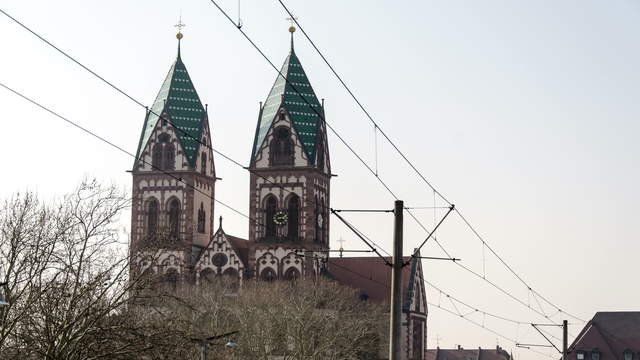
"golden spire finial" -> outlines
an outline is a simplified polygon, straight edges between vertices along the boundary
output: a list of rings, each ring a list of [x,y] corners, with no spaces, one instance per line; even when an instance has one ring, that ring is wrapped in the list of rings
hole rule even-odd
[[[288,30],[289,30],[290,33],[294,33],[296,30],[295,26],[296,21],[298,18],[293,15],[291,16],[293,17],[286,18],[290,23],[291,24]]]
[[[178,27],[178,34],[177,32],[176,37],[179,41],[180,40],[183,38],[183,34],[181,32],[182,28],[186,26],[186,24],[182,23],[181,16],[181,14],[179,20],[178,24],[174,25],[177,29]]]

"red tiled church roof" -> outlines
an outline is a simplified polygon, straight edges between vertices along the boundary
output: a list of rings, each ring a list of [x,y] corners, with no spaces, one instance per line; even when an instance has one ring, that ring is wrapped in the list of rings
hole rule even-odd
[[[343,284],[361,290],[361,296],[365,296],[374,301],[389,303],[391,280],[391,267],[386,265],[382,259],[378,257],[345,257],[341,258],[330,258],[327,264],[329,275],[337,281]],[[403,297],[406,297],[410,279],[411,266],[405,266],[403,269]],[[408,261],[411,257],[404,257],[403,261]],[[391,258],[387,258],[387,262],[391,263]]]

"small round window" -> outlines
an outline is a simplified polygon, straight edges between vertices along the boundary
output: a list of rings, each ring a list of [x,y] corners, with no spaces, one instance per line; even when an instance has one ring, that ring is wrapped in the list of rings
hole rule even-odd
[[[226,255],[221,253],[218,253],[214,255],[212,259],[212,264],[218,267],[221,267],[227,264],[228,260],[227,256]]]

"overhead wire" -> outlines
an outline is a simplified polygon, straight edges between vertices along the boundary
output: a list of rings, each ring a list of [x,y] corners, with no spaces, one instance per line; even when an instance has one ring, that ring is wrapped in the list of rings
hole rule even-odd
[[[390,138],[373,118],[360,101],[327,59],[315,43],[310,37],[282,0],[277,0],[284,10],[290,15],[292,19],[315,50],[348,93],[365,115],[379,132],[389,143],[425,184],[447,204],[453,205],[446,197],[435,188]],[[517,279],[529,289],[536,294],[550,306],[581,322],[585,322],[585,320],[563,310],[531,287],[528,283],[523,280],[521,276],[517,274],[507,262],[493,250],[479,234],[478,232],[462,214],[456,207],[455,211],[483,244],[485,244],[489,249]],[[434,239],[445,253],[450,256],[442,246]]]
[[[493,329],[464,316],[460,313],[455,312],[443,307],[439,304],[434,303],[427,301],[427,305],[433,306],[455,316],[473,324],[502,338],[515,344],[517,344],[516,340]],[[386,283],[377,280],[371,276],[367,276],[346,266],[333,262],[331,257],[326,259],[320,259],[325,261],[332,266],[338,267],[345,271],[384,287],[390,290],[390,286]],[[538,354],[553,358],[551,355],[545,354],[534,349],[529,348],[528,350]],[[299,254],[300,256],[319,259],[318,257],[314,255]],[[522,324],[531,324],[526,322],[522,322]],[[453,297],[448,297],[450,301]],[[455,309],[457,307],[453,305]]]

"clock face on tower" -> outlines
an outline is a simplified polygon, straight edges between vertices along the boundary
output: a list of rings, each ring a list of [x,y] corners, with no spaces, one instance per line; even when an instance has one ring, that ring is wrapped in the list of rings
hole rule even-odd
[[[287,223],[288,219],[288,217],[286,213],[282,211],[279,211],[275,213],[273,217],[273,220],[276,225],[284,225]]]

